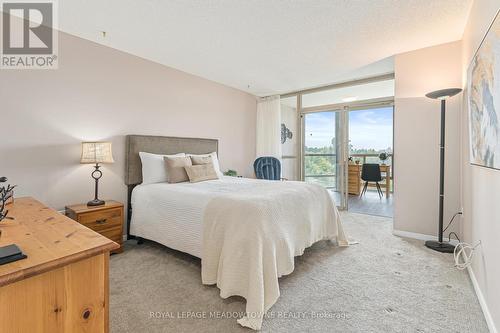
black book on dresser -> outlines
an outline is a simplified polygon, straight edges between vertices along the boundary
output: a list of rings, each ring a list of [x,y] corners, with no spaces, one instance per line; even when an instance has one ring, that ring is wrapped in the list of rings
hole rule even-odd
[[[15,244],[11,244],[6,246],[0,247],[0,265],[2,265],[19,260],[27,258],[27,256],[26,255],[22,253],[21,249],[16,245]]]

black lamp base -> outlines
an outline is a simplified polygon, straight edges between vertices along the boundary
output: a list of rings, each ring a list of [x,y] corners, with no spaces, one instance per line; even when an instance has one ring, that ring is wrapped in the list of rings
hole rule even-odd
[[[444,253],[453,253],[455,248],[456,247],[446,242],[430,241],[426,241],[425,244],[425,246],[436,251],[438,251]]]
[[[95,169],[92,173],[92,177],[95,181],[95,191],[94,200],[89,201],[86,206],[100,206],[105,204],[105,201],[98,199],[98,192],[99,180],[102,176],[102,172],[99,170],[100,166],[97,162],[94,167]]]
[[[105,201],[99,199],[95,199],[90,201],[87,203],[87,206],[100,206],[105,204]]]

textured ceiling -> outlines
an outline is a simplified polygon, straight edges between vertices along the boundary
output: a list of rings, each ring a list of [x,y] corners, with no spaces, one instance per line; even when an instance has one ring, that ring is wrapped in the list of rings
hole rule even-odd
[[[261,96],[309,88],[356,78],[392,72],[394,54],[461,39],[472,0],[252,0],[197,0],[142,0],[90,0],[84,1],[66,0],[59,2],[59,20],[60,30],[190,73]],[[106,31],[106,38],[99,32]]]

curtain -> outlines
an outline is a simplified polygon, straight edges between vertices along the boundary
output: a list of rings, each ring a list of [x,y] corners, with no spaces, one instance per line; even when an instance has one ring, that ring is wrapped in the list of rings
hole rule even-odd
[[[272,97],[261,98],[257,103],[257,120],[256,143],[256,157],[271,156],[281,159],[282,152],[281,137],[281,121],[280,96],[270,96]]]

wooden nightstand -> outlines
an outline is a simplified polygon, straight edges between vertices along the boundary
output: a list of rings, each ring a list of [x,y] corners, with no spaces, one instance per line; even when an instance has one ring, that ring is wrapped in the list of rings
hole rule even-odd
[[[65,210],[67,216],[98,233],[119,244],[120,248],[111,253],[119,253],[123,251],[122,243],[123,237],[124,207],[122,203],[114,201],[106,201],[105,205],[92,207],[82,204],[67,206]]]

